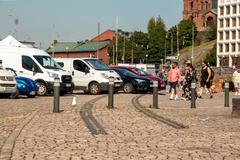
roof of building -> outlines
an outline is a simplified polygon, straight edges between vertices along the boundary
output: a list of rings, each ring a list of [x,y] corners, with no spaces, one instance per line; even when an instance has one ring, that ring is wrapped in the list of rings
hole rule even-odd
[[[53,48],[53,44],[45,51],[50,52],[55,52],[55,53],[59,52],[63,53],[61,52],[93,52],[103,48],[107,47],[109,43],[108,41],[102,41],[96,42],[89,41],[85,42],[55,42]]]

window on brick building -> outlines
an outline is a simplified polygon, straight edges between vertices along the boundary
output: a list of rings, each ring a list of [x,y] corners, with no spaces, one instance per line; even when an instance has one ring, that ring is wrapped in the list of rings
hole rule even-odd
[[[229,52],[229,44],[225,44],[225,52]]]
[[[225,35],[226,40],[229,40],[229,31],[227,31],[226,30]]]
[[[202,2],[201,2],[201,9],[202,11],[204,7],[204,3]]]
[[[226,6],[226,15],[229,15],[230,13],[230,6]]]
[[[223,52],[223,44],[219,44],[219,51],[220,53]]]
[[[236,27],[236,18],[233,18],[232,21],[232,27]]]
[[[236,44],[234,43],[231,44],[232,52],[235,52],[236,50]]]
[[[223,32],[219,32],[219,40],[223,40]]]
[[[230,19],[227,19],[225,20],[226,24],[225,22],[225,27],[227,27],[227,29],[230,25]]]
[[[238,29],[238,39],[240,39],[240,31]]]
[[[236,5],[233,5],[232,8],[232,14],[236,14]]]
[[[220,7],[220,15],[224,15],[224,8],[222,7]]]
[[[190,2],[190,10],[193,10],[194,4],[194,2]]]
[[[240,52],[240,43],[238,43],[238,52]]]
[[[236,38],[236,31],[232,31],[232,39],[235,40]]]
[[[208,2],[206,0],[205,4],[205,8],[207,11],[208,7]]]

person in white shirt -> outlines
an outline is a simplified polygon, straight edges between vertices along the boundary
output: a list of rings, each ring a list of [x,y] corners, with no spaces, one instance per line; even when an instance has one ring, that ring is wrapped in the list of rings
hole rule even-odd
[[[234,94],[236,95],[240,95],[240,67],[236,68],[238,69],[233,73],[233,79],[236,93]]]
[[[2,64],[2,60],[0,58],[0,69],[3,69]]]

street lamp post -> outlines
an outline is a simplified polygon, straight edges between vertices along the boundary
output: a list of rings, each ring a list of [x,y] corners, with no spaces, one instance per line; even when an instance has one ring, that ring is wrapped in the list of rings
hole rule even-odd
[[[66,48],[65,47],[67,54],[68,59],[69,58],[69,54],[68,53],[69,47],[67,45]]]
[[[147,65],[148,54],[145,55],[146,59],[146,63]]]

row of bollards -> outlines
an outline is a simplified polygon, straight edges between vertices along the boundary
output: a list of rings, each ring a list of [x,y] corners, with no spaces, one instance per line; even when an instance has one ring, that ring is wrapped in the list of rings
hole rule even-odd
[[[197,97],[196,90],[196,83],[191,83],[191,108],[196,108],[196,101]],[[224,107],[229,107],[229,83],[225,83],[224,89],[225,87],[224,96]]]
[[[60,80],[59,78],[55,78],[54,81],[54,97],[53,112],[55,113],[59,113],[60,111],[59,107],[60,95]],[[109,85],[108,102],[108,106],[106,106],[110,109],[113,109],[114,107],[114,80],[115,79],[111,78],[109,80]],[[152,108],[156,109],[160,108],[158,106],[158,83],[157,81],[153,81],[153,86],[152,84],[153,90],[153,103]],[[196,83],[191,83],[191,108],[196,108],[196,101],[197,97],[196,90]],[[224,102],[224,107],[229,107],[229,83],[225,83]]]
[[[114,108],[114,81],[111,77],[109,80],[109,87],[108,100],[108,104],[107,108],[112,109]],[[157,81],[153,81],[153,86],[152,84],[153,90],[153,108],[158,109],[158,83]]]

